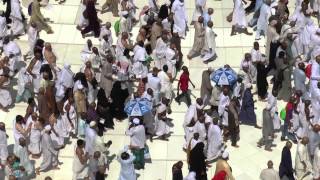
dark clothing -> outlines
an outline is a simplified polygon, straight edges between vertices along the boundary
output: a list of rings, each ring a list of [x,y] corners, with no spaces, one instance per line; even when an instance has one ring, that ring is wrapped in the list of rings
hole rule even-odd
[[[279,168],[279,175],[281,179],[283,176],[287,176],[289,179],[290,180],[294,180],[293,172],[292,163],[291,153],[289,148],[285,146],[282,151],[282,153],[281,160]]]
[[[269,60],[269,64],[267,69],[268,71],[268,72],[273,69],[276,69],[275,59],[276,57],[277,50],[280,45],[278,42],[273,43],[272,41],[270,44]]]
[[[101,88],[100,88],[97,95],[97,108],[96,110],[99,117],[104,120],[104,122],[103,124],[99,122],[98,125],[98,127],[102,125],[103,127],[112,128],[113,128],[114,124],[112,115],[111,114],[110,107],[111,105],[107,98],[105,94],[105,91]]]
[[[7,4],[6,7],[5,15],[6,19],[6,23],[9,24],[10,24],[12,20],[10,19],[11,9],[11,0],[3,0],[3,4]]]
[[[183,99],[183,96],[186,100],[186,103],[188,107],[191,105],[191,98],[189,93],[187,92],[189,91],[187,91],[180,93],[175,99],[179,104],[180,102],[182,97]]]
[[[268,84],[267,79],[267,73],[268,73],[267,69],[266,69],[264,64],[260,63],[258,63],[256,67],[257,67],[257,92],[259,97],[263,99],[266,97],[267,93]]]
[[[165,4],[161,6],[159,10],[158,17],[163,20],[164,19],[166,19],[169,15],[169,10],[168,12],[169,8],[166,4]]]
[[[89,24],[81,31],[81,35],[82,33],[83,35],[92,31],[94,32],[94,37],[99,37],[100,35],[100,25],[97,14],[97,11],[94,4],[94,1],[89,1],[86,6],[86,10],[85,10],[84,14],[86,14]]]
[[[174,169],[172,173],[172,178],[173,176],[172,180],[183,180],[183,176],[182,171],[181,169]]]
[[[245,12],[248,13],[250,13],[254,11],[255,10],[256,0],[251,0],[251,1],[250,5],[245,8]]]
[[[100,173],[99,170],[97,173],[96,171],[95,180],[105,180],[105,176],[104,173]]]
[[[207,180],[206,167],[206,161],[205,163],[206,158],[203,151],[204,151],[204,144],[201,142],[200,142],[191,150],[190,155],[189,161],[190,165],[189,169],[190,173],[192,171],[196,173],[196,180]]]
[[[242,104],[239,116],[239,120],[240,120],[242,124],[250,125],[254,126],[257,124],[256,119],[256,115],[254,109],[254,105],[253,96],[250,89],[246,89],[244,92],[244,94],[242,100]]]
[[[236,122],[238,119],[239,118],[235,116],[238,116],[238,109],[235,104],[231,104],[231,102],[228,107],[228,128],[230,136],[232,146],[236,146],[239,139],[240,138],[239,135],[240,132],[239,125],[238,126]]]
[[[122,120],[126,118],[127,118],[127,114],[124,111],[125,102],[129,95],[128,89],[122,89],[121,87],[121,83],[120,81],[116,81],[114,84],[110,95],[112,100],[111,107],[112,116],[117,119]]]

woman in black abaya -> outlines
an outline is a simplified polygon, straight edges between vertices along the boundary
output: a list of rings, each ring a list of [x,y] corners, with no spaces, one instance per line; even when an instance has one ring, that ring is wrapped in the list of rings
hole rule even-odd
[[[204,143],[200,142],[191,150],[189,160],[189,166],[190,164],[189,171],[191,172],[195,172],[196,174],[196,180],[207,180],[206,167],[206,158],[204,154]]]
[[[108,99],[105,94],[105,91],[101,88],[100,88],[97,95],[97,106],[96,111],[99,117],[104,120],[104,123],[101,123],[99,120],[98,127],[102,125],[107,128],[112,128],[113,130],[114,125],[113,118],[111,114],[111,105]]]
[[[129,95],[128,89],[127,88],[123,89],[121,87],[121,83],[120,81],[116,81],[113,86],[110,96],[112,100],[111,107],[111,111],[113,115],[113,117],[119,120],[123,120],[123,119],[127,118],[127,114],[124,111],[125,104],[124,104]]]
[[[265,99],[267,94],[268,84],[267,79],[267,75],[268,71],[266,67],[265,66],[264,62],[257,62],[256,69],[257,67],[257,91],[259,99]]]

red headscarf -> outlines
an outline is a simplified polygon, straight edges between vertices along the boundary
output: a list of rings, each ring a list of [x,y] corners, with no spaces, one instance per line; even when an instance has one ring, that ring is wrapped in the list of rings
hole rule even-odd
[[[225,179],[227,175],[227,173],[223,170],[219,172],[211,179],[214,180],[225,180]]]

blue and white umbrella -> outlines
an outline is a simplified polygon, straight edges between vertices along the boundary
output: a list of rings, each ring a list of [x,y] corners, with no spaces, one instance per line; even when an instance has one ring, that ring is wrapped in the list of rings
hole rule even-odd
[[[129,101],[126,105],[124,109],[128,116],[142,116],[148,112],[150,112],[151,111],[150,102],[149,102],[145,99],[138,99],[140,98]]]
[[[218,85],[230,85],[232,86],[237,80],[237,74],[233,69],[229,68],[219,68],[210,75],[210,79]]]

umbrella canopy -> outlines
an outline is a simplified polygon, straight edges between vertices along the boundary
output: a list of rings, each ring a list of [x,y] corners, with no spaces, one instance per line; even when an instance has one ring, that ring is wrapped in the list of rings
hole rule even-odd
[[[218,85],[230,85],[232,86],[237,80],[237,74],[233,69],[229,68],[219,68],[210,75],[210,79]]]
[[[124,111],[129,115],[127,116],[142,116],[148,112],[150,112],[151,111],[150,102],[149,103],[146,99],[142,99],[138,98],[130,101],[126,104]]]

